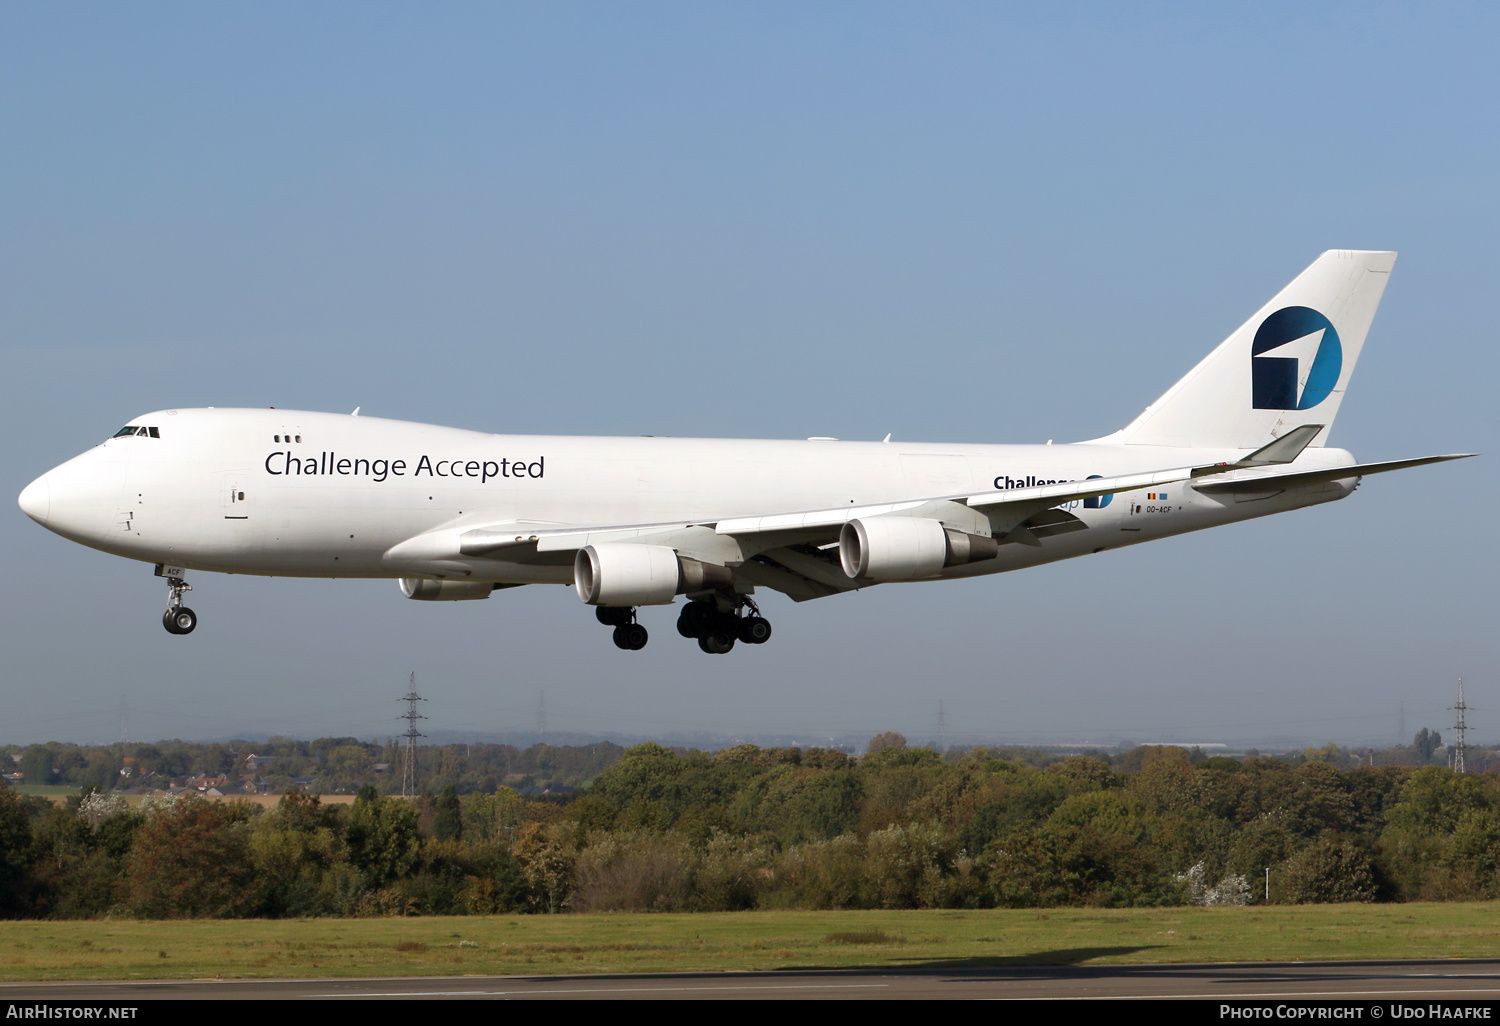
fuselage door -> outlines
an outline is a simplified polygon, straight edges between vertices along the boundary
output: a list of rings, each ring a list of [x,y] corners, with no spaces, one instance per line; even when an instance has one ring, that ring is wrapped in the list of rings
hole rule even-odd
[[[221,486],[221,502],[224,518],[228,520],[246,520],[250,519],[251,503],[250,492],[246,488],[246,475],[232,474],[224,477]]]

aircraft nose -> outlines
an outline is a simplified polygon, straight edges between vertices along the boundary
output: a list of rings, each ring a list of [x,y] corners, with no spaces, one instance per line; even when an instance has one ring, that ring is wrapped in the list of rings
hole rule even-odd
[[[38,523],[45,525],[50,517],[50,488],[48,476],[44,474],[29,484],[19,496],[18,503],[23,512]]]
[[[25,513],[50,531],[83,544],[95,545],[124,532],[115,524],[127,468],[123,461],[108,459],[96,448],[53,468],[26,488],[17,501]]]

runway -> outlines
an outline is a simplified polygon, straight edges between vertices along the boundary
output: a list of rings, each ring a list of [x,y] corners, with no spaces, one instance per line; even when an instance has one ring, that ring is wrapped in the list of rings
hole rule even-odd
[[[969,967],[909,971],[863,970],[572,976],[150,981],[0,984],[0,1002],[124,1003],[190,1000],[486,1000],[692,999],[697,1000],[938,1000],[953,999],[1088,1000],[1179,999],[1254,1002],[1285,1001],[1374,1001],[1457,1000],[1486,1004],[1500,1000],[1500,960],[1447,960],[1439,961],[1214,964],[1075,967]]]

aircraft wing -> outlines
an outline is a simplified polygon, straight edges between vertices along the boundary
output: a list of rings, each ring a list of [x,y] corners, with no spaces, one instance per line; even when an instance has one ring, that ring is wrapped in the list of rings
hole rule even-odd
[[[571,566],[575,552],[590,544],[625,543],[665,545],[690,558],[731,568],[743,581],[782,592],[800,602],[869,585],[851,580],[842,570],[836,549],[840,529],[851,520],[889,515],[928,516],[979,535],[997,534],[1001,541],[1038,545],[1045,535],[1083,527],[1081,520],[1051,508],[1069,501],[1188,480],[1193,467],[978,494],[963,494],[855,506],[689,522],[585,526],[462,522],[446,524],[402,542],[385,552],[386,561],[409,572],[469,576],[475,560],[492,560],[534,565]]]
[[[1274,473],[1270,466],[1291,460],[1247,458],[1236,463],[1177,468],[1024,488],[712,520],[626,525],[449,524],[419,535],[388,550],[387,558],[397,562],[428,561],[436,572],[487,559],[535,565],[571,566],[574,554],[587,545],[619,542],[670,546],[684,556],[731,568],[738,580],[779,591],[800,602],[869,586],[869,582],[851,580],[843,571],[836,548],[841,528],[850,521],[892,515],[931,517],[957,529],[992,536],[999,542],[1039,545],[1045,536],[1085,528],[1080,519],[1056,507],[1068,502],[1189,481],[1196,490],[1209,494],[1264,491],[1366,475],[1460,458],[1473,454],[1455,454],[1293,473]]]

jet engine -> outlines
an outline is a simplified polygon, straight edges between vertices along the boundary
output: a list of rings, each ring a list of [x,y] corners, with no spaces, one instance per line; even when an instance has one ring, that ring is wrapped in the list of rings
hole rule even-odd
[[[729,568],[681,556],[668,546],[625,543],[603,543],[586,546],[578,551],[574,562],[575,588],[582,602],[598,606],[631,606],[670,604],[678,593],[698,593],[729,585],[733,579]]]
[[[493,582],[483,581],[434,580],[415,578],[400,578],[399,583],[402,591],[410,599],[429,601],[449,601],[487,599],[496,586]]]
[[[998,551],[998,543],[995,539],[945,528],[939,521],[921,518],[888,516],[847,522],[840,532],[839,553],[844,572],[851,578],[888,582],[912,580],[936,575],[943,568],[994,558]]]

